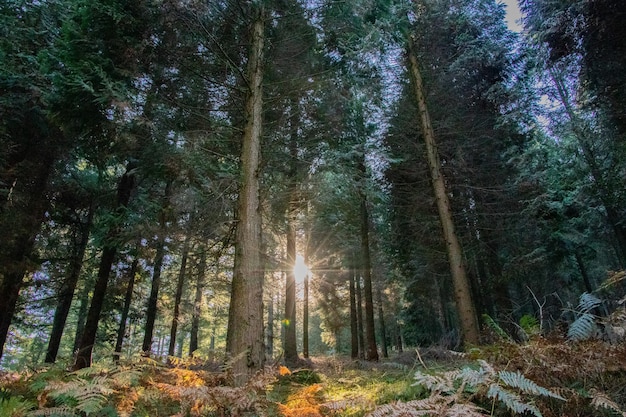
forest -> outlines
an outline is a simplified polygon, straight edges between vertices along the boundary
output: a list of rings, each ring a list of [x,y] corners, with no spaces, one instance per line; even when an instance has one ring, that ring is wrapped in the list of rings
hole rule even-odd
[[[0,5],[0,416],[306,416],[626,416],[626,25],[626,10],[620,0],[519,0],[520,30],[506,26],[507,5],[497,0],[1,0]]]

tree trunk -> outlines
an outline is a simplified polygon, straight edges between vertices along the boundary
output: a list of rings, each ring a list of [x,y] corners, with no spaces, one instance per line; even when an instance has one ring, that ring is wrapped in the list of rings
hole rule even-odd
[[[78,352],[82,335],[84,331],[86,319],[89,307],[90,295],[90,291],[92,283],[90,278],[89,281],[84,283],[84,285],[78,297],[80,301],[80,305],[79,310],[77,315],[78,317],[72,352],[74,353]]]
[[[91,366],[91,360],[93,348],[95,343],[98,325],[107,289],[111,268],[117,252],[116,240],[120,232],[120,225],[115,225],[109,231],[102,253],[96,281],[93,290],[91,302],[87,316],[84,329],[78,346],[74,368],[79,369]],[[134,170],[136,164],[133,162],[128,162],[125,173],[120,180],[117,193],[116,210],[118,216],[123,216],[124,212],[124,208],[128,205],[135,183]]]
[[[360,210],[361,220],[361,245],[362,267],[364,282],[365,320],[365,328],[366,350],[365,359],[369,361],[379,361],[375,333],[374,309],[372,283],[371,260],[369,238],[369,215],[367,207],[367,198],[363,184],[360,194],[361,194]],[[361,182],[365,183],[366,173],[365,163],[364,159],[359,162],[359,170],[361,174]]]
[[[202,297],[204,288],[206,269],[206,254],[203,250],[198,267],[198,274],[196,284],[191,328],[190,337],[189,356],[192,357],[194,353],[198,348],[199,330],[202,302]],[[218,269],[219,255],[216,258],[216,269]]]
[[[388,358],[387,339],[386,329],[384,316],[382,292],[380,288],[381,287],[377,287],[377,295],[378,311],[380,331],[381,339],[381,343],[383,358]]]
[[[285,334],[284,355],[285,363],[289,366],[297,365],[298,359],[296,333],[296,284],[295,280],[294,267],[296,259],[296,240],[295,211],[294,202],[290,200],[287,218],[287,237],[285,297],[285,316],[284,320]],[[291,198],[296,198],[292,189]]]
[[[166,226],[164,217],[161,216],[159,236],[158,237],[155,258],[154,262],[151,289],[147,305],[145,330],[144,337],[142,344],[142,350],[143,354],[149,356],[151,352],[151,348],[153,340],[154,327],[156,319],[158,303],[158,296],[160,288],[162,268],[165,255]]]
[[[308,330],[309,324],[309,274],[307,273],[304,278],[303,301],[303,358],[309,358],[309,334]],[[308,255],[305,259],[305,265],[309,266],[308,265]]]
[[[358,325],[357,315],[356,298],[356,292],[355,277],[353,271],[349,271],[349,286],[350,308],[350,318],[351,340],[351,359],[357,359],[359,355]]]
[[[42,144],[42,150],[31,150],[24,161],[15,170],[16,177],[8,180],[13,184],[0,214],[0,228],[2,235],[0,242],[0,292],[2,299],[0,306],[0,359],[2,355],[25,275],[32,266],[30,260],[35,242],[35,238],[40,228],[48,202],[46,194],[48,179],[52,171],[54,159],[52,150],[46,151]]]
[[[416,51],[413,38],[409,37],[408,48],[409,69],[413,80],[413,85],[419,112],[422,133],[425,142],[430,173],[440,219],[443,231],[443,237],[446,245],[454,289],[454,295],[460,323],[463,342],[469,344],[479,344],[479,330],[471,294],[471,289],[464,264],[461,246],[455,231],[452,215],[444,178],[441,171],[441,161],[438,154],[436,141],[428,110]]]
[[[357,316],[357,328],[358,350],[358,357],[361,359],[365,359],[365,352],[364,329],[362,303],[361,278],[355,271],[355,284],[356,296],[357,304],[356,302]]]
[[[261,260],[261,229],[259,184],[260,146],[262,131],[262,114],[263,108],[262,97],[264,33],[265,15],[262,5],[257,5],[257,13],[252,24],[251,46],[248,58],[247,74],[249,91],[246,100],[245,116],[246,120],[243,135],[241,158],[242,175],[238,203],[238,220],[236,233],[234,266],[232,282],[226,350],[231,362],[235,385],[240,386],[245,384],[253,374],[262,369],[264,365],[263,328],[263,283],[264,273]]]
[[[73,240],[73,253],[68,266],[69,274],[60,287],[58,294],[58,303],[54,315],[52,328],[45,359],[45,363],[55,363],[66,322],[80,274],[82,263],[87,246],[93,218],[93,208],[89,207],[87,218],[84,222],[80,222],[80,217],[77,221],[75,232],[78,236],[75,235]]]
[[[268,319],[266,345],[266,354],[267,358],[272,359],[274,354],[274,294],[270,288],[268,311]]]
[[[554,83],[557,88],[559,99],[563,105],[572,127],[572,132],[581,148],[585,162],[593,179],[593,184],[596,189],[596,194],[605,209],[607,221],[613,231],[618,248],[618,257],[622,267],[626,266],[626,227],[623,222],[619,207],[622,201],[615,202],[614,193],[609,185],[601,167],[598,162],[596,153],[593,149],[592,144],[595,138],[589,137],[589,128],[585,125],[586,123],[574,108],[569,97],[562,74],[553,66],[550,70],[550,74]],[[621,188],[618,192],[622,192]]]
[[[181,303],[185,277],[187,261],[189,250],[189,235],[185,238],[181,259],[181,264],[178,276],[176,291],[175,296],[174,309],[170,333],[170,337],[168,351],[168,356],[174,356],[176,347],[176,339],[178,327],[178,323],[180,312],[180,303]]]
[[[114,351],[114,361],[118,361],[121,355],[124,337],[126,332],[126,328],[134,289],[135,277],[137,272],[139,259],[138,251],[139,253],[140,244],[138,243],[136,247],[136,252],[128,274],[128,281],[123,308],[121,314],[120,323],[118,329],[116,343]]]

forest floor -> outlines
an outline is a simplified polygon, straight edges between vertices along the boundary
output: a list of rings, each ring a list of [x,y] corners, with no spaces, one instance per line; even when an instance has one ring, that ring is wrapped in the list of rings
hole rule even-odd
[[[463,354],[437,347],[393,353],[390,358],[369,362],[337,356],[313,357],[297,369],[275,366],[254,378],[244,387],[228,386],[228,372],[205,362],[171,358],[167,363],[145,358],[118,364],[98,364],[77,372],[70,372],[59,366],[21,372],[0,372],[0,417],[52,416],[141,417],[232,416],[338,417],[421,416],[507,416],[511,415],[562,416],[597,416],[626,415],[626,344],[612,345],[601,341],[571,342],[538,338],[524,344],[502,342],[470,349]]]

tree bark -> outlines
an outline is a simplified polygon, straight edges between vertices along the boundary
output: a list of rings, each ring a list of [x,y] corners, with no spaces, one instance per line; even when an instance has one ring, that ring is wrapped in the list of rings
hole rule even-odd
[[[79,344],[74,365],[74,369],[80,369],[91,366],[91,360],[93,348],[95,343],[98,325],[107,289],[111,268],[117,252],[117,247],[115,242],[120,232],[120,225],[115,225],[109,231],[102,253],[96,281],[93,289],[93,293],[83,332]],[[119,216],[122,216],[125,208],[128,204],[135,184],[134,169],[136,165],[135,162],[129,162],[125,173],[121,178],[118,187],[116,206],[116,211]]]
[[[361,228],[361,245],[362,267],[364,283],[365,319],[365,334],[366,346],[365,359],[369,361],[378,361],[379,358],[376,341],[374,314],[374,309],[372,283],[372,276],[371,259],[369,239],[369,215],[367,207],[367,198],[364,186],[366,175],[365,161],[364,160],[365,154],[363,154],[363,160],[359,161],[359,169],[361,176],[361,182],[362,182],[360,194],[361,199],[360,206]]]
[[[363,316],[362,301],[361,278],[356,272],[356,269],[353,273],[355,274],[355,288],[356,294],[357,324],[357,328],[358,350],[358,357],[361,359],[365,359],[365,348],[364,329]]]
[[[196,284],[191,328],[190,337],[189,356],[192,357],[194,353],[198,348],[199,332],[202,301],[202,297],[204,288],[206,269],[206,252],[202,252],[198,267],[198,274]],[[219,255],[216,258],[216,269],[218,269]]]
[[[80,301],[80,306],[77,314],[78,318],[77,323],[72,352],[74,353],[78,352],[82,335],[84,331],[86,319],[89,307],[90,296],[90,292],[92,281],[90,278],[89,281],[85,283],[78,297]]]
[[[356,360],[359,356],[359,350],[358,327],[357,313],[356,302],[356,292],[355,277],[353,271],[349,271],[349,286],[350,308],[350,318],[351,340],[351,358]]]
[[[139,242],[136,247],[136,254],[134,254],[134,258],[128,273],[128,282],[125,295],[124,303],[121,314],[120,323],[118,329],[116,343],[114,351],[114,361],[118,361],[121,355],[124,337],[126,332],[126,328],[134,289],[135,278],[138,268],[139,258],[138,254],[140,245]]]
[[[385,321],[384,316],[383,303],[382,292],[380,288],[381,287],[377,287],[377,299],[378,309],[379,323],[381,339],[381,345],[383,358],[388,358],[389,356],[387,346],[387,335]]]
[[[78,236],[73,238],[73,252],[68,267],[69,273],[67,277],[63,282],[58,292],[58,303],[54,315],[52,328],[45,359],[45,363],[54,363],[56,360],[67,318],[81,271],[82,263],[87,246],[93,218],[93,207],[89,207],[88,211],[87,218],[84,222],[80,222],[80,215],[75,226],[75,232]]]
[[[307,273],[304,278],[303,301],[303,358],[309,358],[309,307],[309,274]],[[308,266],[308,256],[306,256],[304,264]]]
[[[53,150],[43,147],[39,150],[33,149],[25,150],[26,160],[16,164],[14,178],[9,178],[7,182],[12,184],[8,197],[1,208],[0,215],[0,230],[2,230],[2,239],[0,239],[0,292],[2,299],[0,303],[0,359],[2,355],[26,272],[32,267],[30,258],[32,254],[36,236],[43,221],[46,208],[48,204],[46,190],[54,159]],[[44,142],[50,139],[42,138]],[[25,202],[20,204],[20,200]]]
[[[186,271],[187,260],[189,251],[189,235],[185,238],[181,259],[181,264],[178,276],[177,284],[174,303],[174,309],[170,332],[170,339],[168,349],[168,356],[174,356],[176,347],[176,339],[178,327],[178,323],[180,314],[180,303],[181,303]]]
[[[235,386],[242,386],[258,371],[264,367],[263,314],[263,285],[264,273],[261,261],[261,230],[259,180],[260,156],[260,145],[262,133],[263,89],[262,90],[265,13],[262,5],[258,5],[252,26],[252,41],[249,53],[247,70],[248,94],[246,99],[245,112],[246,117],[241,154],[241,183],[238,201],[238,220],[236,234],[234,267],[230,303],[226,350],[230,358]]]
[[[142,346],[142,350],[143,354],[149,356],[151,352],[151,348],[153,340],[154,327],[158,308],[158,297],[160,289],[162,267],[166,250],[165,250],[167,227],[167,216],[171,187],[171,183],[167,182],[165,189],[164,196],[159,217],[159,229],[154,263],[151,289],[147,305],[145,331]]]
[[[418,107],[422,133],[425,143],[428,163],[439,215],[443,231],[443,237],[446,245],[454,289],[454,296],[458,313],[463,341],[467,344],[479,344],[479,330],[474,305],[471,294],[471,289],[463,259],[461,246],[455,231],[445,180],[441,171],[441,161],[437,149],[436,141],[428,110],[416,51],[413,38],[409,37],[407,54],[409,62],[409,68],[413,82],[414,91]]]

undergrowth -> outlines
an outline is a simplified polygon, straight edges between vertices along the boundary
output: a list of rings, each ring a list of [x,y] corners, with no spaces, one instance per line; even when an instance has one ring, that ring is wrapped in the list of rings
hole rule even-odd
[[[473,349],[466,355],[435,348],[407,353],[374,364],[337,357],[313,358],[306,369],[269,368],[256,376],[244,387],[230,387],[228,373],[214,364],[172,358],[163,362],[143,358],[120,364],[104,363],[76,372],[70,372],[58,366],[20,373],[0,373],[0,417],[64,416],[81,417],[215,417],[260,416],[311,417],[360,417],[441,415],[446,416],[496,416],[529,415],[548,417],[565,416],[626,416],[626,346],[591,340],[580,342],[537,337],[525,344],[503,342]]]

